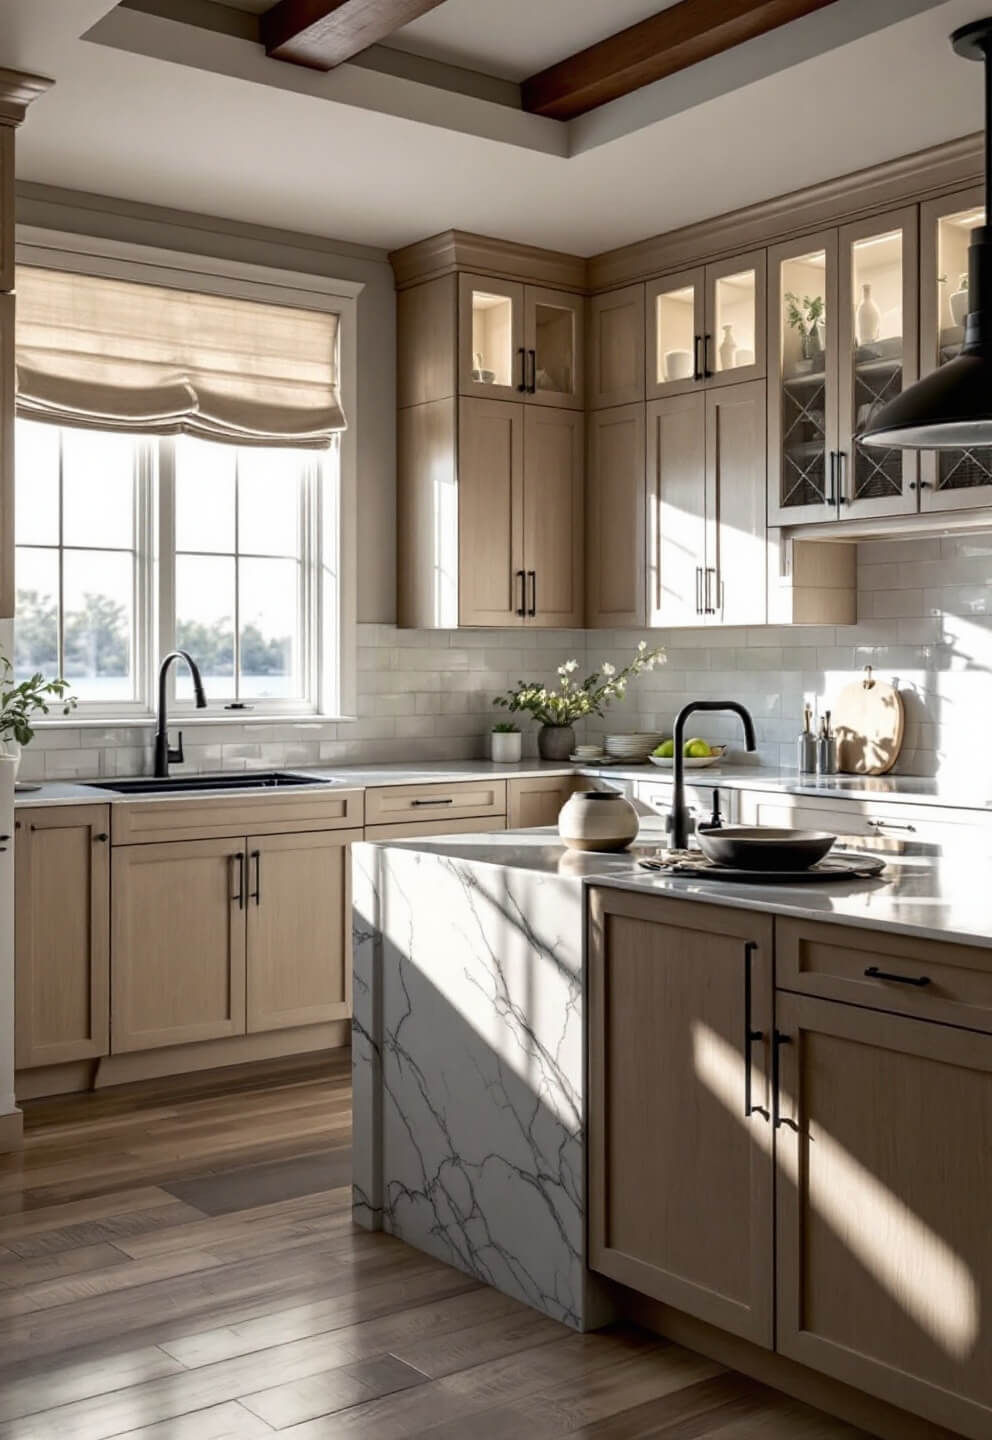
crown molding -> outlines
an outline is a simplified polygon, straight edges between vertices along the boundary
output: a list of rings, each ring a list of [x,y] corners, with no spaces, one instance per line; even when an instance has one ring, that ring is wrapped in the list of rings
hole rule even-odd
[[[449,230],[393,252],[389,256],[398,290],[447,274],[462,271],[533,283],[574,292],[585,292],[587,263],[584,258],[566,253],[504,241],[458,230]]]
[[[871,167],[592,257],[588,262],[588,287],[591,292],[605,291],[772,244],[809,231],[846,222],[971,185],[983,177],[983,135],[978,133]]]
[[[24,119],[29,105],[53,85],[54,81],[48,78],[28,73],[0,67],[0,123],[11,125],[19,125]]]

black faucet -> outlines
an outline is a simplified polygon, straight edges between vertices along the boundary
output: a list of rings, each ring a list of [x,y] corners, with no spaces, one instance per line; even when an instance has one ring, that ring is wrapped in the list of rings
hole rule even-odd
[[[752,717],[745,707],[736,701],[702,700],[688,703],[677,715],[673,735],[673,792],[670,819],[671,844],[673,849],[684,849],[688,846],[689,815],[685,801],[684,770],[684,733],[687,720],[694,712],[730,712],[738,714],[743,724],[747,751],[754,751],[757,747]]]
[[[159,671],[158,715],[154,746],[154,777],[163,778],[168,776],[170,763],[182,763],[184,758],[181,731],[178,737],[178,746],[174,749],[170,747],[168,737],[167,696],[167,680],[169,668],[175,660],[185,659],[192,677],[197,708],[206,708],[207,700],[198,666],[186,650],[176,650],[165,656],[161,662]]]

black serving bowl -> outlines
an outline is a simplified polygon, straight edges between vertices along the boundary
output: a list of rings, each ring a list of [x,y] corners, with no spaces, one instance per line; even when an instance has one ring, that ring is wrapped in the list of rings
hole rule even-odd
[[[822,859],[835,843],[837,836],[821,831],[752,826],[725,826],[714,829],[697,830],[697,839],[704,856],[715,864],[741,869],[758,870],[806,870]]]

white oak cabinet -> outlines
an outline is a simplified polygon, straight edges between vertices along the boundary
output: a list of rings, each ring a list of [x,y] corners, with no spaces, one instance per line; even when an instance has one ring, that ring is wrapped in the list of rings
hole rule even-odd
[[[18,1070],[101,1057],[109,1052],[109,935],[110,881],[109,806],[54,807],[21,812],[15,823],[15,1065]]]
[[[523,403],[581,410],[584,402],[584,302],[581,296],[550,288],[470,274],[459,275],[458,308],[458,382],[461,395],[518,400]]]
[[[772,1021],[772,922],[767,916],[595,888],[591,896],[589,972],[589,1262],[594,1271],[769,1349],[772,1344],[773,1178],[769,1056]]]
[[[529,777],[507,781],[507,829],[543,827],[556,825],[560,811],[577,788],[595,788],[590,781],[571,775]]]
[[[590,410],[629,405],[645,399],[645,285],[639,284],[594,296],[588,303],[588,369],[587,402]]]
[[[643,402],[591,411],[587,427],[586,530],[586,626],[592,628],[634,628],[646,624],[647,602],[647,518],[645,452],[646,416]]]
[[[763,249],[732,259],[665,276],[648,284],[646,292],[646,393],[648,400],[763,378],[765,374],[765,308],[766,258]]]

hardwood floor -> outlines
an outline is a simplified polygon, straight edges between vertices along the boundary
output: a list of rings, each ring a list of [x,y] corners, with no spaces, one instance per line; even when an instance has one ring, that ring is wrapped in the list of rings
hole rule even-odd
[[[350,1223],[350,1076],[346,1058],[336,1056],[151,1083],[27,1105],[24,1155],[0,1158],[0,1440],[249,1440],[278,1432],[286,1440],[391,1440],[428,1434],[432,1440],[510,1440],[573,1436],[611,1440],[854,1440],[863,1433],[631,1326],[582,1337],[384,1235],[366,1233]]]

